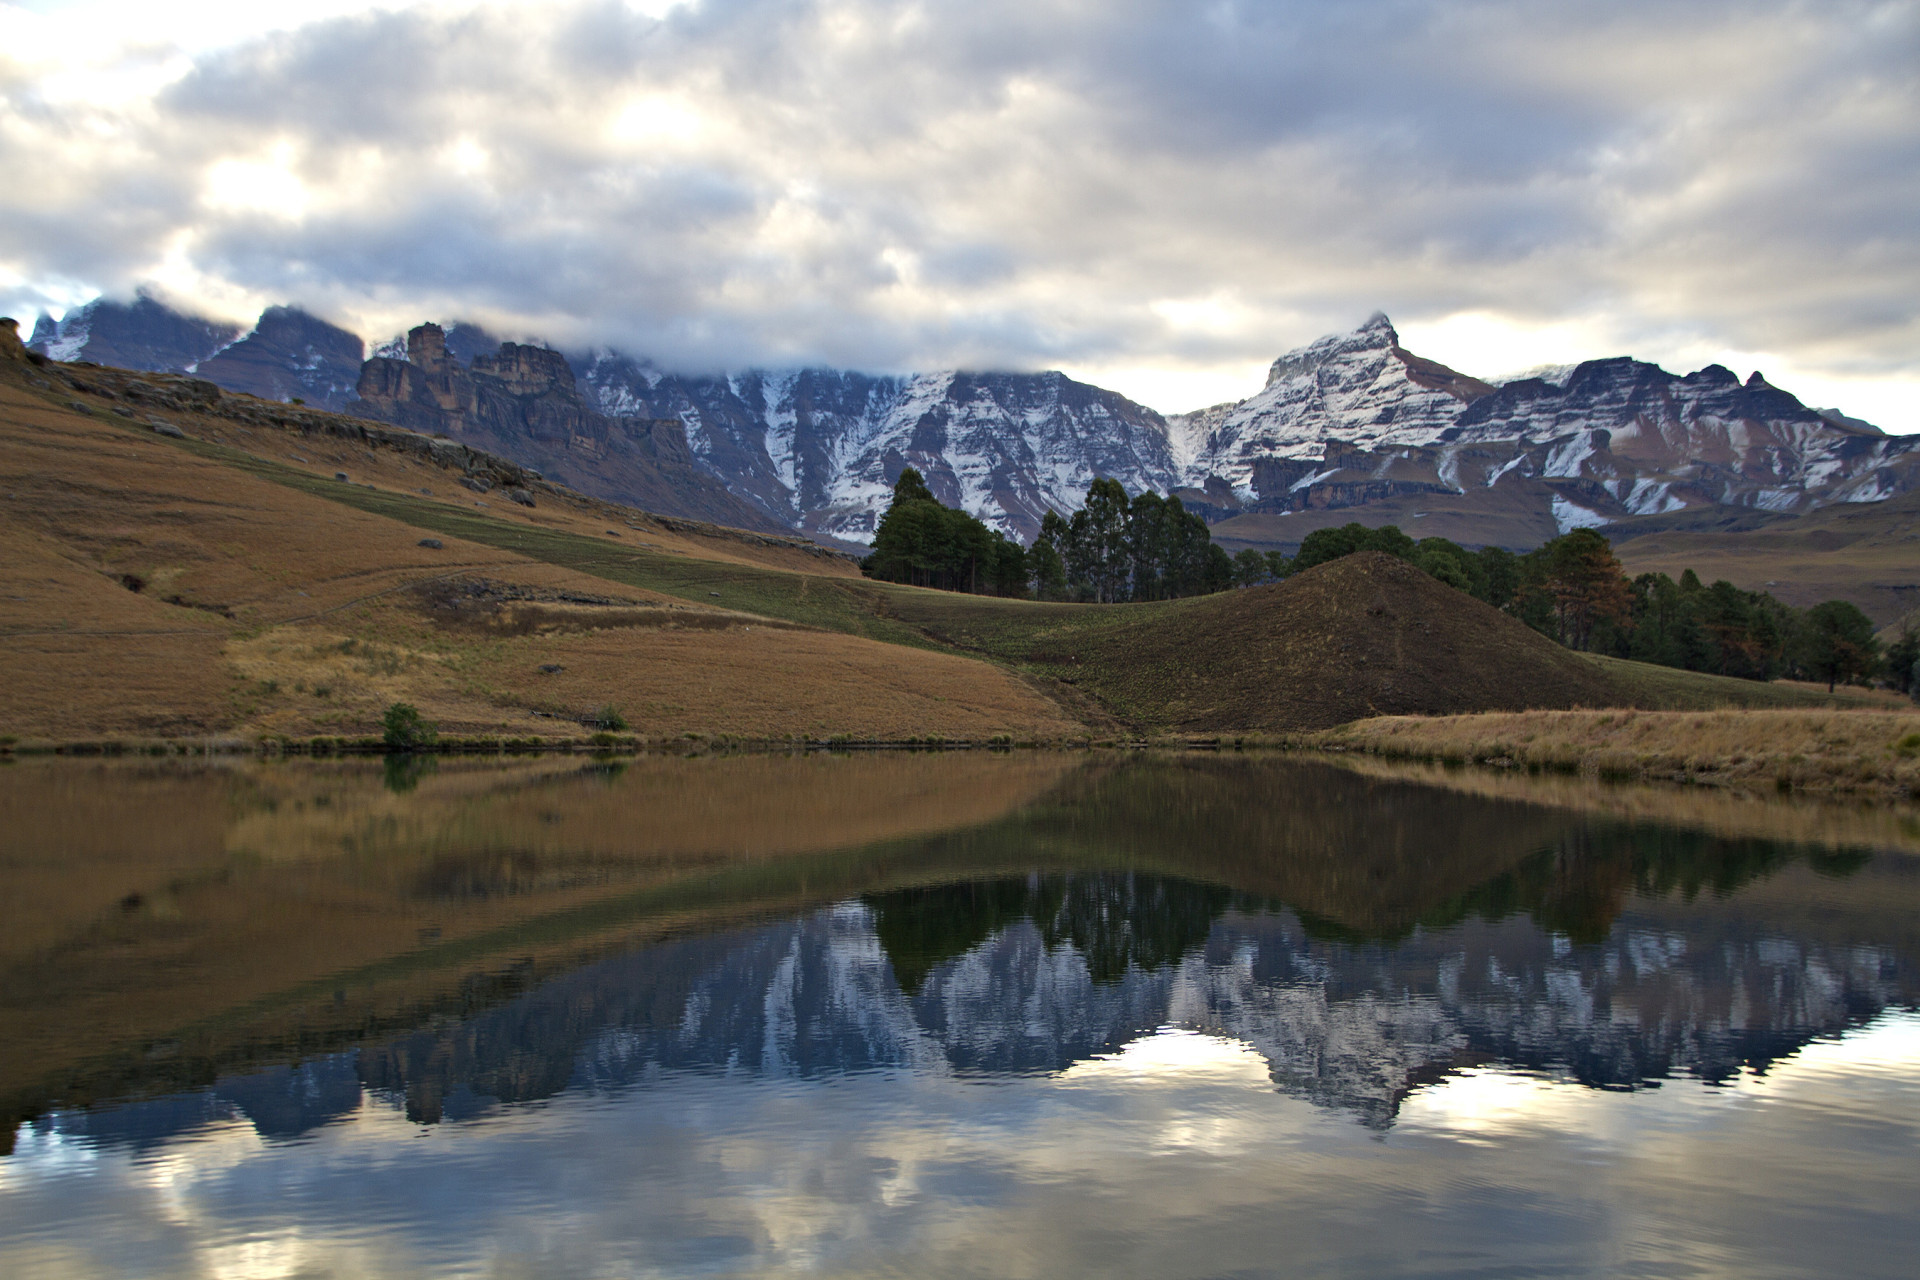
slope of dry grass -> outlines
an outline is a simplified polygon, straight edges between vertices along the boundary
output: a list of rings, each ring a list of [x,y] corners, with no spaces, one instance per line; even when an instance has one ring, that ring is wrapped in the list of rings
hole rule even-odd
[[[1768,710],[1685,712],[1641,711],[1540,711],[1418,718],[1397,716],[1364,720],[1303,739],[1311,745],[1402,758],[1466,762],[1583,773],[1609,777],[1657,779],[1717,785],[1891,796],[1920,795],[1920,711],[1857,710]]]
[[[0,387],[0,647],[9,677],[0,687],[0,732],[30,741],[92,738],[376,734],[386,704],[409,700],[451,732],[551,738],[584,735],[579,718],[611,702],[641,736],[717,733],[759,738],[815,736],[1051,739],[1082,732],[1082,724],[1014,674],[962,655],[913,650],[835,631],[778,626],[707,590],[672,596],[622,579],[621,562],[696,563],[705,577],[779,580],[801,596],[836,596],[846,563],[767,541],[668,531],[638,517],[613,521],[593,503],[481,512],[467,489],[457,501],[411,495],[416,504],[483,522],[502,546],[444,535],[422,546],[421,528],[311,490],[377,491],[329,480],[279,484],[201,442],[170,440],[113,415],[75,410],[17,379]],[[544,537],[593,548],[607,573],[553,563],[511,545]],[[433,590],[486,592],[491,611],[435,611]],[[276,442],[324,470],[339,440]],[[234,425],[178,416],[186,427],[238,438]],[[361,459],[367,467],[408,465],[401,458]]]

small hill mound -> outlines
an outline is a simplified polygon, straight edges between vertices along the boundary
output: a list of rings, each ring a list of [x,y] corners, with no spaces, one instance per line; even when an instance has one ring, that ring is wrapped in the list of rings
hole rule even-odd
[[[1394,558],[1369,551],[1324,564],[1278,584],[1127,611],[1110,625],[1070,625],[1037,635],[1026,659],[1092,692],[1123,717],[1143,727],[1186,732],[1308,730],[1369,716],[1613,705],[1619,700],[1613,682],[1592,660],[1562,648],[1514,619]]]

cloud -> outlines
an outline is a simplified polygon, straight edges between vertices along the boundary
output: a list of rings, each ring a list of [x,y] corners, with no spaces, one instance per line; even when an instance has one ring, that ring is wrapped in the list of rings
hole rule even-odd
[[[1184,386],[1213,370],[1241,376],[1282,349],[1385,307],[1413,335],[1462,315],[1495,317],[1479,331],[1576,330],[1616,346],[1565,353],[1677,359],[1705,349],[1752,352],[1831,383],[1912,389],[1920,368],[1920,2],[1847,0],[1821,5],[1692,0],[1571,6],[1534,0],[1340,2],[707,0],[650,11],[615,2],[371,8],[212,42],[88,47],[84,67],[53,38],[0,61],[0,209],[0,304],[19,312],[155,280],[184,300],[231,310],[294,300],[376,335],[431,314],[567,342],[609,342],[692,368],[811,360],[891,370],[956,365],[1096,369]],[[1513,362],[1490,350],[1446,355],[1490,373]],[[122,93],[79,92],[79,70]]]

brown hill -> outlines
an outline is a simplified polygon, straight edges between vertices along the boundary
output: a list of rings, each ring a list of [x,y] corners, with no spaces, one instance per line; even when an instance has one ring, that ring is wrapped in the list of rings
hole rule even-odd
[[[959,643],[991,648],[1083,688],[1142,729],[1196,733],[1314,729],[1373,715],[1606,705],[1619,694],[1614,683],[1592,660],[1562,648],[1516,621],[1390,556],[1367,552],[1322,565],[1279,584],[1129,609],[1061,608],[1050,625],[1036,618],[1023,637],[974,635],[964,623],[939,627]]]

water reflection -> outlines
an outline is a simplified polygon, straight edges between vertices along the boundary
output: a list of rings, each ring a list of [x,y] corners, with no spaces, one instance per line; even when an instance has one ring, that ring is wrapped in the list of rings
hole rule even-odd
[[[75,1211],[46,1212],[60,1170],[117,1153],[211,1176],[210,1156],[307,1182],[306,1229],[345,1248],[314,1216],[343,1213],[341,1196],[393,1158],[398,1134],[441,1134],[551,1212],[562,1183],[590,1219],[648,1189],[648,1237],[618,1255],[668,1269],[979,1270],[934,1247],[962,1226],[1024,1240],[986,1269],[1038,1271],[1049,1251],[1002,1211],[1075,1177],[1115,1201],[1097,1214],[1079,1199],[1065,1271],[1093,1270],[1095,1220],[1137,1245],[1118,1270],[1209,1273],[1256,1265],[1261,1229],[1205,1166],[1188,1169],[1212,1200],[1171,1201],[1147,1168],[1095,1167],[1155,1153],[1238,1162],[1253,1204],[1296,1195],[1309,1167],[1353,1202],[1315,1201],[1321,1225],[1436,1194],[1463,1223],[1491,1219],[1472,1202],[1434,1190],[1470,1166],[1421,1146],[1437,1133],[1506,1144],[1512,1168],[1471,1173],[1554,1219],[1582,1212],[1578,1143],[1613,1142],[1623,1160],[1703,1125],[1744,1159],[1781,1160],[1820,1126],[1714,1110],[1708,1094],[1786,1099],[1820,1114],[1850,1173],[1807,1202],[1875,1196],[1916,1169],[1915,1051],[1829,1097],[1807,1082],[1820,1045],[1867,1027],[1882,1036],[1920,1002],[1920,860],[1888,839],[1780,842],[1750,834],[1763,824],[1657,823],[1638,813],[1289,761],[1242,758],[899,757],[644,761],[624,770],[444,765],[396,791],[380,768],[166,772],[43,773],[40,807],[0,774],[0,803],[29,833],[0,868],[20,903],[53,909],[3,952],[7,1026],[27,1028],[4,1061],[17,1149],[0,1164],[0,1261],[74,1247]],[[1526,1257],[1461,1227],[1453,1260],[1382,1254],[1360,1240],[1321,1259],[1357,1273],[1583,1269],[1561,1253]],[[465,1243],[414,1208],[372,1215],[423,1271],[473,1264]],[[1174,1215],[1220,1248],[1186,1257],[1155,1252],[1130,1224]],[[510,1220],[513,1200],[440,1163],[435,1185]],[[235,1184],[218,1193],[249,1231],[271,1233],[277,1210]],[[137,811],[158,807],[193,820],[133,849]],[[1886,1243],[1913,1235],[1912,1212],[1890,1207],[1865,1233]],[[282,1267],[385,1271],[349,1251]],[[566,1255],[525,1270],[594,1272],[608,1256]],[[651,1171],[609,1166],[620,1143],[645,1142]],[[605,1186],[561,1173],[569,1149]]]

